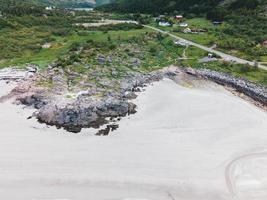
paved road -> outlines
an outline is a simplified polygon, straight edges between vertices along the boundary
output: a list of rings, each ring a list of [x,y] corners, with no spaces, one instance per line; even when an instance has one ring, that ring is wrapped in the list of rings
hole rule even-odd
[[[185,39],[170,33],[154,27],[153,26],[143,25],[144,27],[152,29],[161,33],[166,34],[173,38],[177,39],[188,44],[199,48],[217,55],[221,57],[223,60],[227,61],[234,62],[242,64],[248,64],[252,66],[254,66],[254,62],[243,59],[227,54],[213,49],[196,43]],[[264,70],[267,70],[267,67],[260,64],[259,63],[258,67]]]

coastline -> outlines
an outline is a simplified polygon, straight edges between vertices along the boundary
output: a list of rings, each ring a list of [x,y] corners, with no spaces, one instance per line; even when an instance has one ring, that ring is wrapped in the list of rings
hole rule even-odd
[[[202,85],[214,83],[222,86],[233,94],[245,100],[266,111],[267,109],[267,88],[257,85],[251,82],[231,76],[226,74],[204,69],[199,70],[188,68],[180,68],[175,66],[171,66],[148,74],[129,74],[126,78],[121,80],[119,89],[107,93],[101,98],[90,97],[89,91],[82,91],[78,92],[77,97],[71,99],[64,97],[64,86],[60,85],[56,89],[50,90],[34,85],[39,78],[40,74],[31,74],[30,77],[26,71],[22,77],[23,72],[19,71],[19,76],[16,76],[16,72],[11,70],[11,78],[6,80],[12,83],[14,80],[20,82],[17,86],[7,94],[1,97],[1,101],[12,99],[26,106],[33,106],[36,110],[33,116],[41,123],[62,128],[74,133],[78,133],[84,128],[94,128],[98,129],[104,125],[108,125],[96,135],[107,135],[112,131],[118,128],[117,123],[124,117],[136,113],[136,105],[130,101],[136,98],[139,92],[148,85],[167,78],[172,80],[178,84],[184,85],[188,87],[200,87]],[[63,90],[59,95],[55,91]],[[14,75],[19,78],[12,77]]]

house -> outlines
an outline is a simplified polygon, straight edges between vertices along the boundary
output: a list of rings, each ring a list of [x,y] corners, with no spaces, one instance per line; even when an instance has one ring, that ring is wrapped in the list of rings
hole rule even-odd
[[[48,49],[52,47],[52,44],[50,43],[46,43],[42,45],[43,50],[44,49]]]
[[[182,22],[184,23],[180,23],[179,26],[182,27],[188,27],[188,23]]]
[[[191,31],[193,33],[199,33],[198,29],[194,28],[192,28]]]
[[[263,46],[267,47],[267,40],[266,40],[262,43],[263,45]]]
[[[216,25],[221,25],[223,23],[220,21],[213,21],[213,25],[218,26]]]
[[[212,53],[208,53],[208,58],[213,58],[213,54]]]
[[[182,20],[183,18],[183,16],[181,15],[176,15],[174,18],[177,20]]]
[[[188,42],[179,40],[178,40],[173,43],[180,46],[188,47],[186,46],[189,46]]]
[[[45,7],[45,10],[51,11],[56,7],[48,6],[50,7]]]
[[[208,32],[208,29],[198,29],[198,32],[204,33]]]
[[[182,31],[185,33],[191,33],[192,32],[190,28],[186,28]]]
[[[166,17],[165,15],[159,15],[159,16],[155,18],[156,23],[157,22],[163,21],[167,18]]]
[[[161,22],[163,21],[159,22],[159,26],[166,27],[168,27],[172,25],[168,22]]]
[[[208,32],[208,30],[207,29],[203,29],[191,28],[192,29],[187,28],[184,30],[186,33],[190,33],[188,32],[193,33],[194,33],[198,34]]]

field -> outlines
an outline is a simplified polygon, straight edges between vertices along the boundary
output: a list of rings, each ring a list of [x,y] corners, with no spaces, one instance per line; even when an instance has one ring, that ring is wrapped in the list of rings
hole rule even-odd
[[[199,30],[200,29],[205,30],[208,32],[194,33],[185,33],[182,31],[186,28],[179,27],[179,23],[175,23],[172,27],[159,27],[164,30],[169,31],[181,37],[195,42],[207,46],[212,46],[216,44],[216,48],[221,51],[246,59],[251,60],[257,60],[266,64],[267,60],[266,53],[266,48],[260,47],[262,46],[258,43],[253,42],[249,41],[249,37],[241,34],[235,35],[228,34],[228,32],[234,32],[233,28],[229,23],[225,22],[223,24],[216,26],[212,24],[212,22],[204,18],[195,18],[191,19],[186,19],[182,22],[188,23],[188,28],[193,29]],[[154,21],[151,25],[158,26]],[[256,35],[257,33],[253,34]]]
[[[27,63],[31,63],[36,64],[42,67],[46,67],[50,63],[54,61],[61,56],[66,54],[73,44],[77,43],[81,43],[91,39],[91,40],[100,41],[106,40],[108,35],[112,37],[120,37],[125,39],[129,37],[143,33],[150,30],[117,31],[110,31],[109,34],[104,34],[103,32],[93,31],[76,31],[78,32],[73,31],[72,33],[65,36],[55,36],[48,33],[42,32],[35,29],[34,34],[38,36],[32,37],[31,33],[32,29],[28,29],[24,29],[23,32],[17,32],[9,35],[9,32],[5,33],[7,35],[1,35],[3,42],[1,43],[3,47],[1,50],[2,56],[8,52],[8,58],[3,60],[0,64],[1,67],[8,66],[12,66],[23,65]],[[48,49],[41,49],[41,43],[45,44],[44,40],[51,40],[52,47]],[[13,44],[5,44],[8,43],[4,41],[8,34],[10,37],[10,41],[14,39]],[[9,49],[13,46],[19,49]],[[33,45],[31,49],[27,48],[31,45]],[[16,40],[15,38],[20,38],[20,40]]]
[[[134,20],[134,15],[124,15],[95,12],[78,12],[76,17],[67,16],[33,17],[12,18],[8,21],[12,26],[0,29],[0,67],[5,67],[12,66],[23,67],[29,63],[35,64],[44,69],[51,64],[57,67],[83,74],[84,73],[88,75],[94,72],[103,73],[106,78],[114,78],[118,79],[127,73],[133,71],[148,72],[174,64],[186,67],[207,68],[234,74],[232,75],[243,77],[255,82],[267,85],[267,73],[261,70],[249,68],[246,66],[226,63],[219,61],[205,64],[199,63],[199,59],[207,56],[207,52],[194,47],[187,48],[175,45],[173,39],[137,25],[132,24],[117,24],[94,27],[81,27],[73,25],[76,23],[94,23],[104,19]],[[202,18],[186,19],[190,28],[200,29],[204,29],[209,31],[199,34],[186,34],[182,32],[182,28],[176,25],[169,27],[161,28],[185,38],[207,46],[212,46],[223,38],[222,31],[227,25],[215,26],[208,20]],[[219,48],[220,50],[237,55],[241,57],[248,57],[245,52],[238,50],[230,50]],[[81,76],[76,78],[76,82],[82,80]],[[261,56],[262,61],[266,61],[266,56]],[[49,48],[44,48],[45,44],[49,44]],[[140,17],[148,19],[146,15]],[[156,26],[155,22],[151,23]]]

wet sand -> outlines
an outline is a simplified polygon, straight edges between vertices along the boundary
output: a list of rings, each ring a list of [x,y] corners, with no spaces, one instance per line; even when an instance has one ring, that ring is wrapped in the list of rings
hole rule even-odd
[[[0,199],[70,199],[119,200],[191,200],[238,199],[246,200],[257,199],[262,200],[267,198],[267,172],[266,168],[267,158],[264,153],[267,146],[267,113],[247,102],[235,96],[221,87],[197,88],[189,88],[180,86],[169,80],[165,80],[148,87],[135,101],[138,106],[138,113],[121,120],[119,129],[106,137],[100,137],[94,136],[95,130],[85,130],[80,134],[76,135],[37,123],[35,119],[25,120],[34,110],[14,105],[7,102],[0,104],[0,137]],[[7,93],[7,85],[0,81],[0,94]]]

